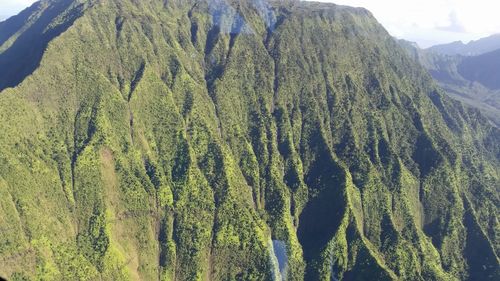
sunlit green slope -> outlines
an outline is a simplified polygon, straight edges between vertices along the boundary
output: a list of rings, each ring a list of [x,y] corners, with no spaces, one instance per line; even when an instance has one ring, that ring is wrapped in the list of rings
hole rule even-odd
[[[282,1],[180,0],[105,0],[85,1],[53,0],[37,4],[17,17],[0,24],[0,87],[5,88],[0,95],[0,276],[16,280],[283,280],[499,280],[499,223],[500,133],[477,112],[443,96],[427,74],[398,45],[366,10],[309,2]]]

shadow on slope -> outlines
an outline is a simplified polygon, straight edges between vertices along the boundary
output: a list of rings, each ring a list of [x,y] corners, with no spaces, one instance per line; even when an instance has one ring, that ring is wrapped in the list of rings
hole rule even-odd
[[[11,17],[0,23],[0,46],[4,44],[7,40],[22,28],[36,12],[42,9],[41,2],[37,2],[24,10],[17,15]]]
[[[320,255],[334,235],[340,225],[346,209],[346,201],[344,192],[345,178],[345,173],[332,157],[327,145],[318,130],[311,138],[310,143],[313,150],[317,156],[306,175],[305,180],[308,187],[313,195],[300,216],[300,222],[298,230],[298,237],[304,252],[304,258],[307,262],[306,275],[306,280],[318,280],[319,273],[316,262],[320,260]]]
[[[470,81],[476,81],[487,87],[491,89],[496,90],[500,89],[500,80],[498,79],[498,75],[500,72],[500,50],[496,50],[479,56],[465,58],[459,66],[458,64],[458,70],[461,75]]]
[[[26,28],[19,37],[15,39],[11,46],[4,51],[0,53],[0,91],[8,87],[14,87],[20,83],[37,69],[47,46],[50,41],[68,29],[74,22],[78,18],[82,15],[84,4],[79,4],[72,7],[74,1],[70,0],[51,1],[45,9],[43,5],[45,2],[38,2],[18,15],[0,24],[0,45],[5,43],[22,29]]]
[[[464,207],[466,208],[463,219],[463,222],[466,228],[466,245],[464,253],[465,258],[469,267],[469,280],[499,280],[500,276],[500,272],[498,260],[487,238],[481,229],[475,218],[469,201],[465,198],[464,203]]]

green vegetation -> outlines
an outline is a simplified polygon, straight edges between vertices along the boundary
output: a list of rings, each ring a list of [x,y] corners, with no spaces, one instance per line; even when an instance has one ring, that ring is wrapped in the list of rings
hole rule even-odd
[[[270,280],[280,277],[287,280],[499,280],[499,231],[500,132],[476,111],[444,96],[428,76],[374,19],[368,11],[329,4],[292,1],[117,0],[95,1],[46,0],[33,7],[31,20],[19,25],[8,21],[0,24],[0,30],[8,30],[9,38],[0,40],[0,63],[40,52],[36,64],[20,64],[21,71],[12,76],[0,71],[1,86],[21,84],[0,92],[0,275],[13,280]],[[43,47],[33,43],[40,38],[48,39]],[[27,29],[30,35],[18,40]]]

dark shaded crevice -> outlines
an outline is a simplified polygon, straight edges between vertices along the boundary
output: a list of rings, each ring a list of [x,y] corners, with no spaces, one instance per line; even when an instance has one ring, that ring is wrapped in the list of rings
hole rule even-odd
[[[302,246],[305,260],[307,264],[305,280],[319,280],[319,273],[314,264],[321,259],[321,252],[325,249],[339,227],[346,210],[345,185],[345,172],[333,159],[330,151],[319,130],[318,130],[311,135],[310,144],[312,151],[316,157],[306,173],[305,182],[310,191],[309,200],[300,215],[300,222],[297,233],[299,241]]]
[[[344,78],[347,92],[352,95],[353,94],[357,92],[357,87],[355,83],[349,74],[346,74]]]
[[[138,84],[142,78],[144,74],[145,68],[145,62],[142,62],[139,68],[136,72],[133,79],[132,79],[130,87],[130,91],[128,95],[128,96],[127,100],[129,103],[135,90]]]
[[[39,66],[42,58],[47,47],[50,42],[68,29],[76,20],[82,16],[85,9],[86,4],[81,4],[70,7],[76,2],[69,0],[55,1],[45,10],[41,14],[32,24],[32,25],[23,32],[7,50],[0,54],[0,91],[6,88],[15,86],[22,82],[25,78],[33,73]],[[21,14],[19,19],[15,16],[12,20],[12,27],[18,27],[14,22],[22,18],[27,15]],[[60,15],[64,15],[64,21],[57,25],[53,25]],[[38,9],[34,4],[32,13],[36,13]],[[13,30],[6,34],[13,34],[19,30]],[[3,37],[3,41],[8,40]]]
[[[432,243],[436,249],[441,249],[443,245],[443,239],[445,235],[444,231],[446,230],[442,229],[445,227],[445,222],[450,220],[450,214],[448,214],[442,213],[440,217],[435,219],[431,221],[426,222],[425,211],[424,213],[424,217],[423,222],[424,220],[423,230],[425,234],[426,235],[431,238]],[[422,203],[423,204],[426,202]]]
[[[230,38],[228,51],[226,57],[226,64],[229,59],[232,53],[233,48],[235,44],[236,40],[239,35],[240,34],[231,32],[230,34]]]
[[[334,109],[335,107],[335,100],[337,99],[335,91],[331,85],[329,77],[329,71],[326,67],[325,63],[321,63],[321,71],[324,84],[325,88],[325,98],[327,106],[328,111],[328,115],[331,119],[332,118]],[[322,51],[319,55],[320,55],[320,61],[325,62],[329,61],[328,60],[328,59]],[[333,67],[335,67],[334,64]],[[330,128],[333,129],[335,128]]]
[[[78,136],[77,129],[78,127],[77,122],[79,114],[79,112],[77,112],[74,123],[73,140],[74,141],[73,146],[73,152],[71,158],[71,163],[70,167],[71,173],[71,181],[73,193],[73,197],[75,197],[75,169],[78,155],[77,150],[77,134]]]
[[[443,159],[439,152],[435,149],[433,144],[431,140],[427,134],[423,133],[417,138],[415,146],[416,147],[412,156],[413,160],[417,163],[420,173],[420,177],[422,180],[426,177],[437,167],[442,163]]]
[[[336,278],[331,280],[353,281],[372,280],[400,280],[398,279],[394,279],[389,272],[389,269],[383,267],[377,262],[377,258],[370,252],[366,245],[362,245],[356,249],[350,248],[348,249],[349,255],[348,259],[354,261],[354,263],[348,267],[347,271],[340,274],[335,274],[339,279]],[[346,231],[346,235],[347,245],[357,244],[358,241],[361,240],[361,236],[355,224],[351,222]],[[346,269],[341,267],[337,269],[335,265],[332,272],[341,272]]]
[[[168,266],[170,261],[168,255],[168,244],[167,246],[168,240],[167,224],[166,219],[163,219],[160,224],[158,235],[157,237],[160,249],[159,256],[159,263],[160,267],[164,267]]]
[[[276,58],[273,57],[274,67],[273,87],[273,101],[272,106],[271,113],[274,112],[279,100],[279,65]]]
[[[224,24],[222,22],[223,11],[215,11],[212,16],[213,18],[213,24],[207,35],[205,50],[205,61],[208,69],[206,77],[210,89],[216,79],[221,77],[231,56],[234,46],[239,35],[243,32],[246,25],[245,19],[238,13],[234,16],[232,25],[230,30],[223,30],[221,25]],[[218,44],[222,34],[226,35],[229,32],[229,43],[226,57],[221,61],[217,61],[213,58],[212,53],[214,49]]]
[[[198,40],[197,36],[198,30],[198,24],[195,22],[191,21],[191,26],[190,30],[191,34],[191,41],[194,47],[195,45],[196,47]]]
[[[392,159],[392,154],[389,142],[383,137],[382,137],[378,140],[377,147],[378,153],[378,157],[383,165],[386,167],[388,167]]]
[[[136,71],[133,78],[130,83],[130,88],[129,92],[127,96],[127,104],[129,115],[129,131],[131,143],[134,144],[134,115],[132,109],[130,105],[130,102],[135,91],[144,74],[146,63],[143,61],[140,65],[138,69]]]
[[[265,48],[269,47],[270,43],[271,40],[277,29],[285,22],[286,16],[287,15],[290,13],[288,12],[287,14],[283,14],[277,17],[276,22],[272,25],[267,28],[266,38],[264,40],[264,45],[267,47]]]
[[[132,110],[130,109],[130,105],[128,105],[129,115],[129,128],[130,132],[129,132],[131,140],[131,143],[134,144],[134,116]]]
[[[213,94],[215,81],[223,75],[225,68],[225,63],[220,61],[213,56],[212,51],[219,39],[219,35],[220,29],[219,27],[214,27],[208,34],[206,47],[205,48],[205,62],[206,66],[205,75],[205,79],[210,96],[214,99],[214,95]]]
[[[417,131],[422,132],[424,131],[424,127],[422,122],[421,117],[419,113],[414,113],[412,117],[413,126],[415,127]]]
[[[215,85],[216,80],[222,76],[224,72],[224,65],[216,65],[207,70],[205,77],[206,85],[207,83],[207,88],[209,93],[213,100],[213,96]]]
[[[217,129],[219,137],[223,136],[222,135],[222,122],[220,118],[220,114],[216,95],[215,90],[215,83],[216,79],[220,77],[224,71],[223,66],[216,66],[215,69],[211,70],[205,77],[205,81],[207,86],[208,94],[212,102],[213,107],[215,116],[217,120],[216,119],[217,125]],[[211,73],[212,71],[216,73]]]
[[[160,174],[159,176],[158,171],[157,167],[152,163],[150,159],[145,159],[144,162],[144,169],[145,167],[146,174],[156,190],[158,190],[161,186]]]
[[[123,29],[124,19],[124,18],[120,16],[117,16],[115,19],[116,37],[116,39],[120,38]]]
[[[490,242],[482,230],[475,217],[474,212],[468,199],[463,199],[465,211],[463,217],[463,223],[466,229],[466,237],[464,254],[468,267],[468,274],[469,272],[468,280],[500,280],[500,266],[498,262],[498,258],[495,254],[495,252]]]
[[[222,76],[224,72],[224,67],[223,63],[217,61],[217,59],[213,57],[212,51],[219,39],[220,30],[220,26],[214,25],[210,30],[207,35],[206,43],[205,48],[205,76],[204,76],[207,87],[209,97],[211,98],[214,109],[215,116],[217,120],[218,132],[219,136],[222,136],[222,125],[221,123],[217,100],[215,92],[215,84],[216,80]]]
[[[348,162],[350,158],[351,159],[357,159],[354,157],[358,157],[358,150],[357,150],[355,138],[353,126],[350,120],[345,122],[344,128],[342,128],[342,132],[339,134],[341,135],[339,143],[334,144],[334,150],[337,155]]]
[[[284,170],[283,180],[286,186],[294,192],[301,186],[301,176],[297,169],[296,165],[294,163],[295,157],[294,150],[293,141],[291,141],[287,127],[290,126],[289,121],[284,110],[281,108],[277,108],[274,113],[275,118],[277,126],[277,138],[278,152],[282,157],[284,161]],[[292,209],[291,213],[294,214],[295,212],[295,206],[292,193],[291,203],[292,205]]]
[[[219,41],[221,32],[221,26],[220,24],[222,13],[221,11],[214,11],[212,15],[212,25],[210,29],[207,34],[207,37],[205,41],[205,46],[204,50],[205,58],[205,80],[206,80],[209,92],[211,92],[212,85],[218,77],[220,77],[223,71],[223,64],[214,57],[212,53],[215,47]]]
[[[194,102],[193,98],[193,94],[190,90],[189,92],[187,92],[184,103],[182,107],[182,115],[185,120],[187,120],[188,115],[190,114],[193,108],[193,104]]]
[[[204,52],[206,56],[210,55],[211,54],[219,39],[219,35],[221,31],[220,27],[218,24],[214,24],[208,32],[207,35],[206,43]]]
[[[197,22],[195,21],[193,21],[193,12],[195,8],[196,8],[198,4],[196,2],[189,11],[188,13],[188,17],[190,21],[191,27],[190,26],[191,44],[192,42],[193,46],[196,46],[198,41],[198,31],[199,27]]]
[[[189,145],[186,139],[179,137],[179,141],[175,150],[174,158],[174,162],[172,167],[171,174],[174,184],[181,184],[187,181],[189,175],[188,175],[191,164],[192,166],[190,155],[190,150]],[[178,195],[174,188],[174,196]],[[173,198],[176,200],[179,198]]]
[[[174,84],[179,74],[182,70],[183,67],[181,63],[177,57],[175,56],[171,56],[169,59],[168,64],[168,68],[172,76],[172,80],[171,83],[165,83],[172,89],[174,86]]]

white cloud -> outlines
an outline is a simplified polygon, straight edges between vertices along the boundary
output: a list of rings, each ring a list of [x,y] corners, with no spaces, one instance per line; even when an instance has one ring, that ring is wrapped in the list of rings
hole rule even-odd
[[[445,31],[456,32],[463,33],[467,32],[465,28],[460,19],[459,19],[455,10],[453,10],[449,15],[449,22],[447,25],[443,26],[436,26],[437,29]]]
[[[423,46],[427,46],[431,44],[449,42],[459,40],[467,41],[487,36],[496,33],[500,33],[500,17],[498,17],[498,11],[500,11],[500,0],[421,0],[417,1],[413,0],[318,0],[324,2],[332,2],[338,4],[361,7],[364,7],[371,11],[374,15],[386,28],[392,35],[410,40],[416,41]]]

